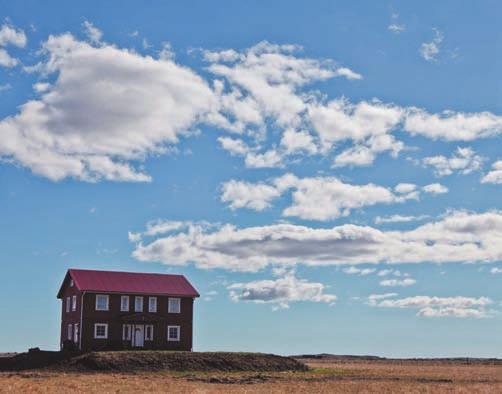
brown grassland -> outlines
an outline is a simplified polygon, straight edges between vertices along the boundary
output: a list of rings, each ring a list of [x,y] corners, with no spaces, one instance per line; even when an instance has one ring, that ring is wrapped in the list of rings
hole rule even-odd
[[[157,393],[334,393],[502,393],[502,367],[500,363],[495,365],[471,364],[444,362],[419,362],[327,360],[302,359],[312,369],[308,371],[286,372],[177,372],[172,371],[140,372],[117,372],[61,371],[46,369],[18,372],[0,372],[0,393],[72,393],[76,392],[95,393],[138,393],[142,392]]]

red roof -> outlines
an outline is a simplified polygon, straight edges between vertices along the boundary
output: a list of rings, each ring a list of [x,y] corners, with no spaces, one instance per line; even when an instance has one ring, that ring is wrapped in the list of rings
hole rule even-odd
[[[76,269],[69,269],[67,274],[72,278],[76,287],[81,291],[149,294],[162,295],[168,295],[190,297],[199,297],[199,293],[188,281],[183,275],[160,274],[154,273],[140,273],[109,271],[88,270]],[[62,289],[58,292],[58,299]]]

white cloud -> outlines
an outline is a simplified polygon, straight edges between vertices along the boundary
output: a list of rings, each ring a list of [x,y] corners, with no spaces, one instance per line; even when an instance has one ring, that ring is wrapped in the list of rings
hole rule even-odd
[[[280,196],[280,192],[276,187],[261,183],[256,184],[240,181],[232,180],[223,184],[221,200],[223,202],[229,202],[230,209],[248,208],[261,211],[269,207],[272,200]]]
[[[375,307],[388,308],[413,309],[418,309],[417,316],[428,317],[434,317],[483,318],[492,316],[492,311],[486,310],[487,306],[493,303],[491,299],[484,297],[475,298],[458,296],[454,297],[442,297],[420,296],[409,297],[401,299],[394,299],[397,294],[389,294],[381,295],[370,295],[368,298],[368,304]]]
[[[15,28],[15,27],[8,24],[3,24],[0,29],[0,46],[3,47],[11,45],[21,48],[25,47],[27,42],[27,38],[23,30]]]
[[[440,139],[448,141],[472,141],[481,138],[487,138],[496,136],[502,134],[502,117],[493,114],[489,112],[466,113],[451,111],[447,111],[437,114],[430,114],[420,108],[408,108],[404,122],[403,128],[412,135],[420,135],[432,139]]]
[[[429,184],[424,186],[422,189],[425,193],[436,194],[443,194],[448,192],[449,190],[447,187],[439,183],[432,183],[434,184]]]
[[[502,184],[502,160],[498,160],[492,164],[492,169],[486,174],[482,177],[481,182],[481,183],[485,183]]]
[[[434,27],[434,37],[431,42],[426,42],[422,43],[419,51],[421,56],[426,60],[430,62],[437,60],[437,56],[440,51],[440,45],[444,38],[443,33]]]
[[[419,226],[412,230],[404,231],[382,231],[371,227],[346,224],[329,228],[313,228],[305,226],[289,224],[275,224],[264,226],[240,228],[230,225],[212,227],[191,223],[184,229],[156,239],[146,244],[140,243],[135,246],[133,256],[140,261],[156,261],[171,265],[183,265],[194,263],[197,267],[206,269],[217,268],[239,271],[257,271],[271,264],[288,266],[297,264],[320,265],[375,263],[414,263],[495,262],[502,260],[502,212],[469,213],[461,211],[454,211],[447,214],[439,220]]]
[[[101,44],[102,35],[102,31],[94,26],[92,23],[86,20],[87,21],[84,21],[82,25],[86,34],[88,38],[91,43],[96,45]]]
[[[377,276],[383,277],[381,276],[387,276],[391,275],[399,277],[401,276],[401,272],[399,270],[391,269],[385,269],[378,271]]]
[[[388,29],[392,32],[398,34],[399,34],[405,31],[405,26],[402,24],[393,23],[389,25],[388,24]]]
[[[403,279],[387,279],[380,281],[379,285],[386,287],[405,287],[413,285],[416,283],[416,280],[411,278],[407,278]]]
[[[393,215],[389,216],[377,216],[374,221],[376,224],[391,223],[400,223],[416,221],[427,219],[430,216],[424,215],[415,216],[409,215]]]
[[[274,149],[272,149],[262,153],[248,153],[245,158],[245,163],[246,167],[251,168],[271,168],[282,167],[283,165],[282,161],[282,157],[279,152]]]
[[[4,84],[1,84],[0,87],[0,92],[8,90],[9,90],[13,87],[8,83]]]
[[[361,269],[354,266],[351,266],[344,269],[343,270],[344,273],[349,274],[356,274],[362,276],[366,276],[376,272],[376,269],[374,268],[365,268]]]
[[[472,149],[467,147],[465,148],[458,147],[454,154],[449,158],[441,155],[428,157],[424,158],[422,161],[424,165],[434,167],[435,171],[435,175],[440,177],[453,174],[455,172],[465,175],[481,169],[483,161],[483,158],[475,153]]]
[[[141,161],[149,154],[158,154],[166,151],[166,144],[174,144],[197,122],[217,106],[217,101],[208,85],[193,72],[170,61],[156,59],[104,44],[97,48],[77,40],[70,33],[51,37],[42,46],[48,60],[37,67],[41,72],[58,74],[56,80],[38,99],[29,101],[22,105],[19,114],[0,120],[0,157],[29,168],[35,173],[56,181],[69,177],[87,181],[109,180],[120,181],[150,181],[149,176],[131,165],[133,161]]]
[[[337,178],[331,177],[298,178],[290,173],[265,183],[258,183],[254,184],[246,182],[233,180],[223,184],[223,194],[221,200],[230,204],[231,209],[246,207],[257,210],[262,210],[270,206],[270,202],[292,188],[292,203],[283,210],[283,216],[292,216],[304,219],[326,221],[349,215],[351,210],[379,204],[401,203],[411,199],[418,199],[418,193],[413,190],[407,193],[403,191],[396,195],[390,189],[373,184],[355,185],[345,183]]]
[[[415,184],[407,183],[400,183],[394,187],[394,191],[397,193],[401,194],[405,194],[413,192],[416,188],[416,186]]]
[[[230,292],[230,296],[233,301],[248,301],[258,303],[266,303],[273,304],[276,309],[283,308],[288,308],[290,303],[301,302],[320,302],[332,304],[336,301],[336,296],[332,294],[325,294],[325,284],[314,282],[310,282],[304,279],[300,279],[296,277],[294,272],[288,272],[285,277],[272,280],[261,280],[244,283],[237,283],[229,286]]]
[[[499,268],[495,267],[491,269],[490,272],[492,274],[502,274],[502,268]]]
[[[336,69],[334,72],[334,76],[341,76],[345,77],[350,80],[358,80],[362,79],[362,75],[353,71],[348,68],[344,67],[343,67]]]

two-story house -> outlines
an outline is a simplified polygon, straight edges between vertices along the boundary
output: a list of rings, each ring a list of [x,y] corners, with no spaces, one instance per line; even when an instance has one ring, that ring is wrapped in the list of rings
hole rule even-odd
[[[78,349],[85,351],[111,349],[141,349],[192,350],[193,337],[193,309],[194,299],[200,295],[184,276],[178,275],[69,269],[66,274],[57,296],[62,302],[61,334],[60,339],[61,347],[64,341],[72,341]]]

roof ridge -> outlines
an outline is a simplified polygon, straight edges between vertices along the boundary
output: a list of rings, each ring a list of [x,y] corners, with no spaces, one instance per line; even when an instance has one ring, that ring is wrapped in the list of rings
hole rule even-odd
[[[90,269],[72,268],[68,268],[68,271],[79,271],[96,272],[117,273],[133,274],[154,275],[174,276],[178,276],[182,277],[186,279],[185,275],[181,274],[160,273],[154,272],[140,272],[124,271],[106,270]]]

